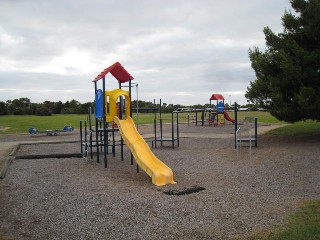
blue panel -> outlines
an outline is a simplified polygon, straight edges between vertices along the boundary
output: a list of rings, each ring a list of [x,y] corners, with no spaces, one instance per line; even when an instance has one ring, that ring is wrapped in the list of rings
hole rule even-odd
[[[95,114],[96,118],[101,118],[105,117],[103,115],[103,91],[100,89],[99,88],[96,92],[95,99]]]
[[[217,109],[218,107],[218,113],[223,113],[224,111],[224,104],[221,100],[218,104]]]

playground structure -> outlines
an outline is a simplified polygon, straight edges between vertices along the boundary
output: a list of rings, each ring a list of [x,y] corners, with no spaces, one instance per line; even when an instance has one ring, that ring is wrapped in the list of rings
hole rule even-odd
[[[196,127],[200,122],[201,126],[204,126],[206,121],[204,120],[207,118],[209,125],[216,126],[220,124],[225,124],[225,120],[226,120],[234,124],[236,119],[232,119],[229,115],[225,110],[224,101],[224,97],[220,94],[212,94],[212,95],[209,100],[210,100],[210,108],[206,109],[188,109],[186,110],[182,109],[178,111],[179,113],[184,112],[188,112],[195,113],[195,115],[192,120],[188,114],[188,124],[189,126],[191,121],[195,122]],[[216,112],[212,107],[212,100],[216,100],[217,101],[216,106]],[[200,120],[197,119],[200,114]]]
[[[125,142],[131,151],[131,163],[133,166],[133,156],[137,164],[137,172],[139,171],[139,167],[147,173],[152,179],[152,183],[158,186],[162,186],[168,184],[174,184],[173,175],[172,170],[155,156],[144,139],[139,133],[132,119],[131,102],[131,82],[133,78],[123,67],[118,61],[116,63],[105,69],[93,80],[95,88],[95,124],[92,124],[91,109],[87,120],[84,124],[85,131],[83,140],[82,122],[80,122],[81,153],[87,154],[89,150],[92,158],[93,148],[96,147],[97,159],[99,163],[99,156],[102,151],[104,155],[104,162],[106,169],[108,165],[108,154],[109,146],[112,146],[113,158],[115,155],[115,146],[120,144],[121,150],[121,159],[123,162],[123,142]],[[110,73],[118,80],[119,88],[111,91],[106,90],[105,76]],[[114,135],[118,130],[120,133],[120,143],[116,144]],[[129,81],[129,91],[121,90],[122,84]],[[97,82],[102,79],[102,89],[98,89]],[[165,141],[166,139],[159,139],[155,138],[153,142],[156,146],[157,141]],[[85,148],[86,153],[83,150],[83,145]],[[108,143],[112,140],[112,144]]]
[[[225,110],[224,101],[225,100],[223,96],[220,94],[212,94],[212,95],[209,100],[210,100],[210,106],[212,106],[211,102],[212,100],[216,100],[217,101],[216,108],[216,116],[211,118],[213,119],[210,121],[213,122],[213,125],[224,124],[225,122],[225,120],[235,123],[235,119],[232,119]]]
[[[47,130],[39,130],[35,128],[32,128],[32,127],[28,129],[29,133],[33,135],[40,134],[46,134],[48,136],[57,136],[59,132],[60,133],[65,132],[70,132],[74,130],[75,129],[71,126],[64,126],[64,128],[63,129]]]

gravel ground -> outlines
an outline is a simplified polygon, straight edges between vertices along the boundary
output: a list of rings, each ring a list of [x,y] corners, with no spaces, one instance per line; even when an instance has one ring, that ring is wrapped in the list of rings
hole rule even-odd
[[[304,200],[320,198],[320,156],[319,139],[298,138],[294,139],[265,136],[260,136],[257,149],[252,149],[252,157],[250,161],[248,148],[242,147],[238,158],[234,148],[233,125],[213,127],[199,127],[181,125],[180,147],[173,150],[168,142],[165,147],[153,149],[155,155],[173,169],[176,184],[159,187],[152,185],[151,180],[144,172],[136,173],[136,166],[130,166],[130,154],[126,146],[124,151],[125,161],[120,160],[119,148],[115,159],[109,155],[108,169],[104,168],[102,163],[96,163],[96,159],[70,158],[18,159],[13,161],[5,178],[0,181],[0,233],[11,239],[169,239],[230,239],[236,237],[244,238],[256,231],[268,228],[276,224],[281,224],[285,215],[295,210]],[[67,153],[79,148],[79,143],[57,144],[53,147],[52,143],[32,145],[16,154],[29,154],[41,152],[56,152]],[[194,187],[202,187],[206,190],[184,195],[166,195],[166,191],[181,192]],[[27,141],[26,136],[13,136],[5,138],[1,136],[0,141]],[[76,140],[78,135],[56,136],[55,140]],[[147,136],[151,128],[147,126],[140,126],[139,130]],[[49,141],[53,138],[43,137],[41,141]]]

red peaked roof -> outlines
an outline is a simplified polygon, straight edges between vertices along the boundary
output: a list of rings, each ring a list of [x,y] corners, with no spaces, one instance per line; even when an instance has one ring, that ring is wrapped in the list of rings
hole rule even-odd
[[[105,69],[92,81],[95,82],[101,79],[107,75],[110,72],[118,81],[119,82],[123,83],[134,79],[124,68],[119,62],[117,62]]]
[[[224,97],[220,94],[212,94],[211,98],[209,99],[212,100],[224,100]]]

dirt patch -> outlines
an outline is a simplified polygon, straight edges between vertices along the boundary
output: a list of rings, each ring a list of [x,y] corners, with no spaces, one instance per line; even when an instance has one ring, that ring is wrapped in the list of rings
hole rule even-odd
[[[6,127],[0,126],[0,131],[5,131],[9,129],[9,127]]]
[[[258,128],[258,134],[263,135],[261,134],[265,134],[270,131],[284,126],[287,124],[273,124],[271,125],[260,125]]]

